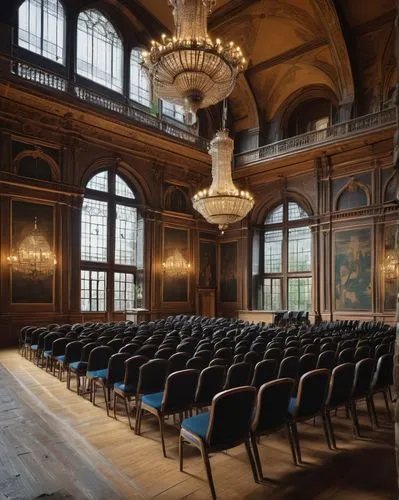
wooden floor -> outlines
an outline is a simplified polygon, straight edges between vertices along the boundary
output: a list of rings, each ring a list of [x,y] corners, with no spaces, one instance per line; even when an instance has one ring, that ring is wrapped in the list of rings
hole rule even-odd
[[[163,458],[157,424],[151,417],[143,419],[142,436],[136,436],[129,430],[126,417],[122,414],[117,421],[106,416],[102,397],[98,397],[98,407],[67,389],[65,384],[23,358],[14,350],[0,351],[0,499],[32,499],[40,496],[55,499],[133,499],[137,498],[178,499],[208,499],[210,495],[200,455],[196,450],[186,447],[184,474],[178,471],[177,428],[167,425],[167,459]],[[339,451],[330,451],[325,443],[320,423],[301,424],[299,428],[304,463],[300,468],[293,465],[286,435],[280,433],[270,438],[262,438],[260,449],[265,474],[271,481],[265,486],[254,483],[244,447],[213,455],[211,461],[218,498],[228,499],[357,500],[397,500],[393,439],[393,424],[388,422],[381,398],[376,398],[382,429],[372,433],[364,408],[360,407],[363,435],[361,439],[353,440],[350,422],[342,413],[333,419]]]

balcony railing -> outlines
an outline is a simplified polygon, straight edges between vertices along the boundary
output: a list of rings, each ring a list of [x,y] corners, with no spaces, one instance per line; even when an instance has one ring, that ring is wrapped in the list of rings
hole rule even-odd
[[[202,151],[208,151],[209,141],[192,133],[187,127],[175,125],[166,120],[161,119],[142,110],[127,102],[103,95],[76,83],[68,81],[65,77],[26,62],[18,61],[12,61],[11,68],[12,74],[29,82],[40,85],[59,92],[65,93],[84,102],[97,107],[122,116],[142,127],[157,131],[164,135],[175,138],[176,140],[188,143],[193,146]]]
[[[359,117],[350,121],[337,124],[322,130],[310,132],[286,139],[246,152],[235,155],[235,166],[238,167],[263,161],[287,154],[297,152],[351,137],[360,134],[376,129],[392,125],[396,123],[396,108],[390,108],[379,112]]]

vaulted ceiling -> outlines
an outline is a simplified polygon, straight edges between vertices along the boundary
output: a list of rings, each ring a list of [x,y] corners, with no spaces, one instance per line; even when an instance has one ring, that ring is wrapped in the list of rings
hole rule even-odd
[[[209,18],[209,30],[212,35],[227,41],[233,40],[241,46],[249,61],[248,68],[231,96],[235,131],[259,126],[259,121],[270,121],[283,110],[292,97],[311,89],[317,89],[316,95],[335,96],[337,105],[356,104],[363,113],[369,111],[370,103],[392,82],[384,80],[392,80],[394,63],[392,36],[395,13],[395,0],[218,0],[217,7]],[[140,0],[141,4],[170,32],[173,28],[172,14],[166,0]]]

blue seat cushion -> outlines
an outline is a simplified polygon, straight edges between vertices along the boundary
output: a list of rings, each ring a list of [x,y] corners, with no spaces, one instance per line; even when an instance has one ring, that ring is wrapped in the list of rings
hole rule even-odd
[[[156,393],[150,394],[143,396],[142,401],[145,404],[159,410],[161,409],[162,402],[163,396],[163,392],[160,392]]]
[[[77,361],[69,364],[69,367],[74,370],[79,370],[83,369],[87,367],[87,362]]]
[[[35,345],[31,345],[31,350],[35,350],[34,351],[38,349],[38,344],[33,344]]]
[[[136,393],[136,387],[131,385],[126,385],[122,382],[118,382],[114,383],[114,389],[116,389],[126,394],[127,395],[131,395]]]
[[[56,356],[55,359],[60,362],[63,362],[65,359],[65,355],[58,355],[60,356]]]
[[[108,369],[103,369],[99,370],[87,371],[86,375],[90,378],[95,378],[106,379],[108,374]]]
[[[297,398],[291,398],[290,401],[288,411],[288,412],[291,416],[294,412],[296,404]]]
[[[44,357],[51,357],[52,351],[53,350],[48,350],[44,351]]]
[[[204,412],[192,417],[183,420],[181,427],[186,430],[192,433],[197,435],[203,439],[205,439],[207,433],[209,422],[210,416],[209,412]]]

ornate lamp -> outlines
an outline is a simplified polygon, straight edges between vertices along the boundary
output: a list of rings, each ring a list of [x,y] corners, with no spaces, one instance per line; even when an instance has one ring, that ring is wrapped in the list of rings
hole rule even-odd
[[[147,71],[155,94],[160,98],[171,103],[184,106],[185,110],[195,114],[198,109],[207,107],[215,104],[229,96],[235,85],[238,74],[245,69],[246,61],[240,49],[232,42],[225,45],[217,38],[214,42],[209,36],[207,30],[207,19],[208,15],[216,3],[216,0],[168,0],[169,5],[173,8],[175,30],[172,38],[163,35],[160,42],[153,41],[150,51],[143,53],[143,68]]]
[[[192,199],[194,208],[211,224],[217,224],[221,232],[231,224],[240,221],[247,215],[254,205],[254,199],[249,192],[237,189],[233,182],[231,168],[234,144],[233,140],[228,136],[228,130],[224,127],[226,118],[226,103],[225,101],[223,117],[223,126],[222,130],[218,131],[210,144],[210,148],[209,153],[212,157],[212,185],[207,189],[199,191]]]

